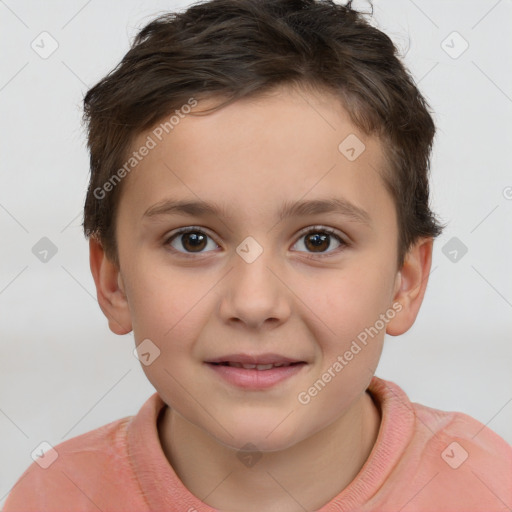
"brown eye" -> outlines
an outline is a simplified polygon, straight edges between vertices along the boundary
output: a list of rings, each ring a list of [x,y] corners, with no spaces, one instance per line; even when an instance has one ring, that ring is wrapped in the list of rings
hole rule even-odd
[[[200,233],[185,233],[181,235],[181,242],[183,246],[188,250],[195,252],[200,251],[206,246],[206,236]]]
[[[305,232],[304,231],[296,244],[299,244],[303,240],[302,244],[305,248],[307,253],[311,254],[328,255],[334,252],[338,247],[348,245],[335,231],[329,228],[318,227]],[[334,244],[339,244],[333,248],[333,238],[334,240]]]
[[[187,254],[209,252],[204,250],[208,245],[210,237],[200,229],[191,228],[183,229],[177,232],[166,241],[166,245],[170,245],[172,248],[181,253]],[[218,247],[212,239],[214,247]]]
[[[171,246],[172,250],[185,256],[209,252],[219,247],[208,234],[198,228],[191,226],[180,230],[175,233],[166,240],[165,245]],[[295,245],[302,243],[307,253],[311,255],[326,256],[336,252],[336,249],[350,245],[332,229],[319,226],[303,233]],[[205,250],[210,245],[210,250]]]
[[[314,252],[322,252],[330,247],[330,235],[315,233],[306,235],[305,240],[305,245],[308,249]]]

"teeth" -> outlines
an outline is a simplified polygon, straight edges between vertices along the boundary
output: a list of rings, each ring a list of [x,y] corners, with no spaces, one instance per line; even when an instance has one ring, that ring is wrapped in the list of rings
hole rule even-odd
[[[261,364],[243,364],[236,362],[228,362],[227,365],[233,367],[248,369],[267,370],[268,370],[274,367],[290,366],[290,364],[289,363]]]
[[[260,365],[256,365],[257,370],[266,370],[270,369],[275,365],[271,364],[258,364]]]

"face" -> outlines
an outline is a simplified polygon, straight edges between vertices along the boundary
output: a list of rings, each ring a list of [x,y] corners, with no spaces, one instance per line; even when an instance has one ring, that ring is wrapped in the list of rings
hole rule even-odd
[[[280,89],[270,95],[237,102],[205,116],[185,115],[160,142],[151,130],[140,135],[134,146],[141,147],[150,135],[157,143],[125,180],[118,211],[117,236],[120,269],[119,284],[126,297],[126,316],[138,345],[145,340],[153,361],[142,369],[165,402],[185,420],[211,434],[220,443],[237,449],[250,442],[263,451],[283,450],[315,434],[342,416],[361,398],[377,366],[388,321],[399,313],[392,308],[400,279],[396,266],[398,229],[394,204],[379,172],[385,164],[380,142],[357,131],[339,102],[331,95]],[[177,207],[177,202],[208,202],[214,211],[192,205]],[[264,365],[257,368],[239,368],[242,363]],[[195,110],[214,104],[202,100]]]

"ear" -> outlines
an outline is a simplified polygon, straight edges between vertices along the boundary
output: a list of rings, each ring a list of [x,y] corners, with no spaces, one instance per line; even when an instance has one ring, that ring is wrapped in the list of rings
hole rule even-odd
[[[403,334],[411,328],[416,318],[423,300],[428,281],[432,260],[433,238],[422,238],[415,244],[411,248],[406,255],[403,266],[396,276],[393,303],[400,303],[402,308],[387,324],[386,333],[395,336]]]
[[[111,262],[106,255],[100,241],[91,236],[89,243],[90,266],[96,287],[98,302],[102,311],[108,319],[109,327],[115,334],[123,335],[129,333],[132,329],[131,317],[120,270],[115,263]]]

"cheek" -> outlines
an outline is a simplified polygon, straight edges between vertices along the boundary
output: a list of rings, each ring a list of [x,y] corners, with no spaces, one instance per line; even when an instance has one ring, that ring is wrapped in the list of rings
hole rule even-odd
[[[197,318],[198,314],[205,305],[203,300],[215,281],[212,276],[206,277],[193,276],[190,272],[179,272],[167,266],[158,267],[154,265],[142,264],[133,267],[130,277],[130,285],[128,293],[130,310],[132,317],[133,328],[136,340],[140,341],[145,338],[155,339],[155,343],[165,345],[168,340],[177,338],[185,340],[188,331],[195,331],[200,325]]]
[[[373,326],[379,318],[380,314],[384,313],[389,306],[388,288],[389,284],[387,275],[376,266],[369,263],[358,265],[337,271],[318,273],[315,279],[308,278],[301,281],[297,280],[294,286],[294,291],[305,305],[304,311],[311,320],[310,328],[315,330],[318,341],[324,340],[325,348],[337,351],[342,349],[367,328]]]

